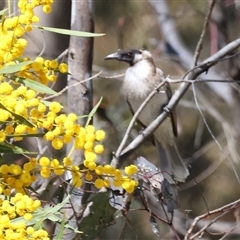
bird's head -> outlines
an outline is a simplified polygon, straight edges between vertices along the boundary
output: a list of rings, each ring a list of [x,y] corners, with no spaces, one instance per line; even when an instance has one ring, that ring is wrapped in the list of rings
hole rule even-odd
[[[132,66],[138,62],[144,59],[150,59],[152,58],[151,53],[145,50],[134,49],[125,51],[119,49],[117,52],[110,54],[103,59],[106,60],[112,60],[112,59],[129,63]]]

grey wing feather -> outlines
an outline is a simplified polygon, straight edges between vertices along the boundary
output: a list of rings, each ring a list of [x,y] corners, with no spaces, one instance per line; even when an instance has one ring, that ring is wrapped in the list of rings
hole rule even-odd
[[[165,145],[164,146],[155,139],[155,144],[158,151],[158,153],[160,157],[160,168],[163,173],[165,178],[171,183],[175,183],[172,177],[169,176],[174,176],[175,180],[183,183],[189,174],[188,168],[187,168],[178,152],[176,147],[174,143],[172,146],[167,144]]]
[[[178,135],[177,125],[177,121],[176,110],[174,109],[172,109],[170,114],[172,126],[172,129],[175,137],[179,136]],[[168,100],[169,102],[172,97],[172,91],[169,83],[167,81],[166,83],[165,90]]]

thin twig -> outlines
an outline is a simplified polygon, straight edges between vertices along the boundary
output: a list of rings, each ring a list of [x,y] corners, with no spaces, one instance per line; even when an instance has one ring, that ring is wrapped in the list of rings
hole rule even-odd
[[[121,74],[110,76],[99,76],[99,78],[109,79],[113,79],[122,77],[126,74],[124,73],[122,74]]]
[[[237,200],[224,206],[211,211],[208,213],[206,213],[195,218],[191,226],[187,232],[184,239],[189,239],[190,235],[192,232],[197,223],[201,220],[211,215],[219,213],[226,211],[229,211],[236,208],[237,207],[239,207],[240,201],[240,199]]]
[[[65,49],[55,60],[59,61],[68,54],[68,49]]]
[[[228,161],[231,166],[236,177],[239,184],[240,184],[240,179],[236,170],[234,166],[232,161],[224,151],[222,147],[214,135],[209,125],[208,124],[206,119],[198,103],[197,97],[196,94],[195,84],[193,82],[192,86],[194,98],[195,103],[201,116],[206,127],[209,133],[217,145],[221,152],[225,157]]]
[[[46,41],[44,33],[44,30],[42,29],[40,30],[42,34],[43,42],[42,40],[43,44],[42,49],[38,56],[39,57],[40,57],[44,54],[46,47]]]
[[[184,238],[187,239],[191,239],[189,240],[196,239],[196,237],[202,235],[206,229],[216,222],[218,221],[216,220],[218,220],[228,213],[228,211],[222,213],[221,214],[212,220],[200,230],[192,236],[189,238]]]
[[[240,223],[236,224],[234,224],[234,225],[230,230],[225,233],[227,234],[223,234],[225,235],[218,240],[222,240],[230,234],[237,228],[240,226]]]
[[[102,72],[101,70],[100,72],[86,79],[81,81],[77,81],[76,83],[69,86],[67,86],[57,93],[53,95],[48,96],[43,98],[43,100],[45,100],[49,99],[54,98],[62,94],[66,91],[70,89],[71,88],[83,83],[91,80],[99,76]]]
[[[193,80],[187,79],[188,80],[178,79],[169,79],[168,77],[167,81],[172,84],[183,83],[183,82],[188,83],[196,83],[211,82],[227,83],[240,83],[240,80],[231,80],[225,79],[227,80],[221,79],[223,80],[215,79],[197,79]]]
[[[196,48],[193,60],[193,66],[196,66],[198,61],[199,56],[202,49],[202,46],[203,42],[206,32],[207,27],[209,23],[210,18],[212,13],[213,8],[216,2],[216,0],[212,0],[210,6],[208,13],[205,19],[201,35]]]
[[[225,159],[225,156],[222,155],[221,157],[217,159],[206,169],[196,177],[195,176],[195,180],[199,183],[205,179],[213,173],[221,164]],[[178,192],[180,192],[190,188],[196,185],[196,183],[193,178],[192,180],[189,181],[185,183],[180,185],[178,188]],[[227,146],[226,149],[227,150],[228,150]],[[215,145],[215,142],[214,143]]]

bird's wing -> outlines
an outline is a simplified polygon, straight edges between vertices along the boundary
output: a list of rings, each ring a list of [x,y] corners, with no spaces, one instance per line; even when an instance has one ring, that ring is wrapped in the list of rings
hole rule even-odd
[[[172,109],[170,113],[171,120],[173,133],[176,138],[178,136],[177,125],[177,119],[176,110],[174,109]],[[172,97],[172,90],[170,85],[169,82],[166,82],[164,88],[165,91],[167,96],[168,102],[169,102]],[[157,74],[160,76],[158,76],[161,80],[166,78],[162,70],[158,68],[157,69]]]
[[[140,121],[138,117],[136,121],[136,122],[138,122],[136,123],[144,129],[147,127],[147,126]],[[132,113],[133,117],[135,113],[131,105],[131,104],[127,98],[126,100],[129,107],[130,111]],[[153,135],[152,135],[148,138],[155,146],[155,141]]]
[[[172,129],[175,137],[179,136],[178,135],[177,124],[177,119],[176,110],[174,109],[172,109],[170,113],[170,116],[172,125]],[[169,82],[166,82],[165,87],[165,91],[168,99],[168,103],[169,102],[172,96],[172,92]]]
[[[133,117],[135,113],[133,109],[129,100],[127,98],[126,100],[129,107],[130,111],[132,113]],[[136,121],[141,127],[146,128],[146,124],[145,126],[139,119],[138,117]]]

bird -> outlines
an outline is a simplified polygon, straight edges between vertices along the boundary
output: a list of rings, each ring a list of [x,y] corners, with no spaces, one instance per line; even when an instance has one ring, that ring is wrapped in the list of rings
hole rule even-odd
[[[129,65],[126,71],[121,88],[121,92],[127,101],[132,111],[136,112],[143,102],[156,87],[158,85],[166,78],[162,70],[156,67],[151,53],[148,50],[134,49],[124,51],[119,49],[117,52],[107,55],[103,60],[116,60],[128,63]],[[179,154],[174,143],[174,138],[178,135],[175,109],[173,109],[163,123],[157,128],[153,134],[154,136],[154,141],[160,160],[160,170],[165,173],[165,176],[172,176],[170,182],[184,182],[189,174],[188,169]],[[172,96],[172,91],[169,83],[166,81],[164,86],[146,105],[138,117],[138,121],[145,126],[148,126],[151,122],[157,118],[164,109]]]

